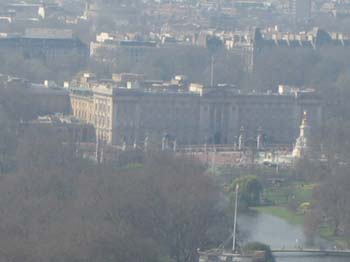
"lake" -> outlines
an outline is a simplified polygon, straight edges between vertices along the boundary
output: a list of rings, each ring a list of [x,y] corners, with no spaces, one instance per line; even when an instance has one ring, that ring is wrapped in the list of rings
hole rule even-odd
[[[269,245],[273,249],[290,248],[294,248],[298,246],[306,247],[306,240],[303,231],[302,226],[290,224],[282,219],[266,214],[256,212],[249,214],[240,214],[238,220],[239,234],[239,238],[244,239],[244,243],[255,241],[261,242]],[[281,254],[276,257],[277,262],[350,262],[350,257],[324,256],[318,256],[309,254],[295,253],[296,254],[289,255]],[[315,246],[317,247],[332,248],[332,245],[325,240],[320,238],[315,240]]]

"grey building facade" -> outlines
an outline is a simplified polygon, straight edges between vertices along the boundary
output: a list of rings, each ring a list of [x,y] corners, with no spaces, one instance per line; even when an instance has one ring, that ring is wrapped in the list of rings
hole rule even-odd
[[[154,137],[160,139],[165,136],[175,140],[180,144],[232,144],[237,141],[241,128],[244,128],[247,142],[256,138],[258,130],[262,130],[267,144],[293,144],[298,134],[298,127],[304,111],[308,112],[310,124],[315,129],[321,127],[323,113],[320,99],[312,92],[296,92],[285,94],[242,94],[230,88],[204,88],[201,93],[186,91],[181,92],[165,91],[152,91],[141,89],[131,89],[106,86],[100,86],[90,91],[88,96],[72,92],[71,99],[73,114],[79,117],[86,115],[93,116],[92,121],[96,129],[97,137],[111,144],[119,145],[124,144],[143,143],[146,137]],[[81,100],[84,104],[84,108],[77,109]],[[88,98],[90,105],[86,106]],[[81,111],[91,110],[87,113]]]

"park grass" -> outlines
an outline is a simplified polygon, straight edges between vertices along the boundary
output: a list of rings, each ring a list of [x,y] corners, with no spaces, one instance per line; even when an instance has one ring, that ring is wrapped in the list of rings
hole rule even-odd
[[[296,183],[293,184],[294,191],[293,189],[295,196],[296,194],[296,199],[302,202],[306,202],[310,201],[312,197],[312,193],[317,184],[305,184],[296,182]]]
[[[323,238],[333,243],[339,247],[346,249],[349,247],[350,239],[350,238],[346,238],[341,236],[335,236],[333,231],[334,231],[329,225],[323,224],[322,226],[321,224],[319,231],[319,235]]]
[[[253,210],[255,210],[259,212],[271,215],[282,219],[292,224],[299,225],[303,224],[304,218],[303,214],[296,213],[292,211],[285,207],[279,206],[265,206],[261,207],[254,207]]]
[[[271,188],[265,191],[264,196],[264,198],[278,206],[283,206],[287,205],[291,198],[300,203],[307,202],[311,200],[313,188],[317,185],[313,184],[304,184],[301,182],[294,182],[294,183],[276,188]]]
[[[280,218],[290,223],[299,225],[303,224],[304,220],[304,214],[301,212],[295,212],[287,208],[288,204],[292,199],[300,204],[307,202],[311,200],[313,188],[317,185],[313,184],[305,184],[302,182],[293,182],[291,184],[272,189],[268,189],[264,194],[264,198],[275,205],[271,206],[266,206],[258,207],[254,208],[256,211],[272,215]]]
[[[319,232],[322,237],[326,239],[331,240],[333,237],[334,239],[333,231],[329,225],[324,224],[320,226],[320,228]]]

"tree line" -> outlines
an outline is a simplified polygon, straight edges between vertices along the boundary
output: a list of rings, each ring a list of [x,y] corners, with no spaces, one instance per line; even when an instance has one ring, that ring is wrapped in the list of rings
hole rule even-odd
[[[154,152],[142,157],[142,161],[137,165],[120,165],[110,162],[98,165],[77,155],[73,144],[64,142],[60,136],[50,130],[38,131],[34,129],[27,132],[16,140],[13,153],[15,168],[0,175],[0,203],[1,261],[143,261],[158,261],[163,262],[170,261],[187,262],[197,261],[197,248],[205,248],[218,242],[210,232],[222,221],[223,210],[221,192],[209,176],[205,174],[205,169],[199,164],[184,158],[158,154]],[[0,158],[11,155],[8,150]]]

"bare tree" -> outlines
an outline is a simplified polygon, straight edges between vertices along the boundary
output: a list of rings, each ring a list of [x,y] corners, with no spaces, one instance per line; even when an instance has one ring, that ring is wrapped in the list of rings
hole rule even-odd
[[[47,131],[29,132],[19,140],[17,151],[17,172],[2,176],[0,186],[0,248],[0,261],[13,261],[30,262],[34,261],[73,262],[108,261],[163,262],[172,257],[175,261],[188,262],[195,261],[197,248],[206,246],[211,241],[208,232],[215,223],[220,211],[218,203],[219,193],[209,177],[204,174],[201,166],[185,159],[151,153],[138,167],[117,169],[111,164],[97,165],[76,157],[73,147],[56,133]]]

